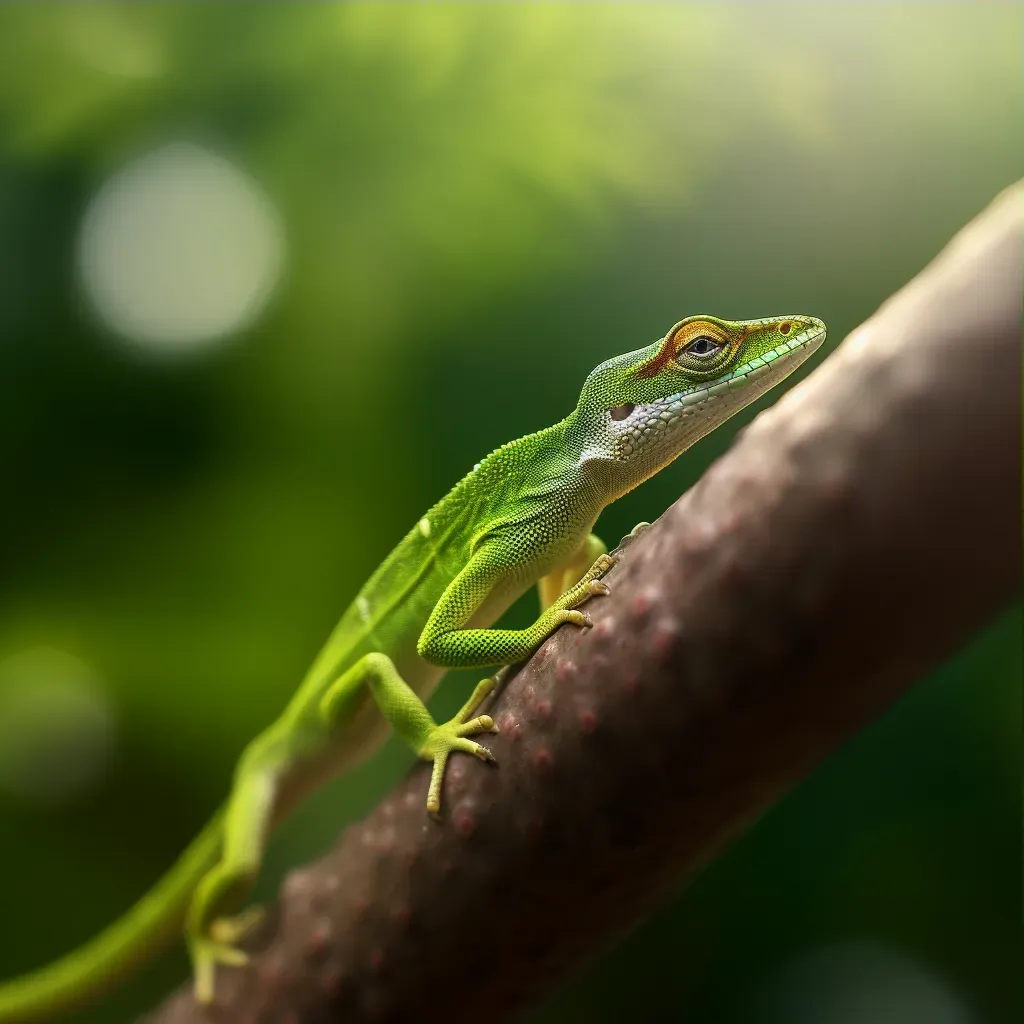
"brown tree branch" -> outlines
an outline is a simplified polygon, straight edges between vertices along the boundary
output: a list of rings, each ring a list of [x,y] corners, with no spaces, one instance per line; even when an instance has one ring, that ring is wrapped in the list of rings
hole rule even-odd
[[[728,453],[629,550],[609,578],[613,595],[592,601],[593,630],[561,629],[509,683],[494,703],[496,771],[463,757],[453,760],[444,793],[445,821],[435,825],[422,811],[428,769],[417,769],[322,860],[289,876],[276,914],[256,941],[251,968],[221,973],[218,1007],[201,1013],[183,991],[150,1018],[151,1022],[493,1021],[507,1017],[558,983],[572,966],[640,917],[821,760],[959,646],[1018,592],[1020,567],[1020,374],[1023,189],[1018,184],[963,230],[935,261],[849,337],[810,377],[755,420]]]

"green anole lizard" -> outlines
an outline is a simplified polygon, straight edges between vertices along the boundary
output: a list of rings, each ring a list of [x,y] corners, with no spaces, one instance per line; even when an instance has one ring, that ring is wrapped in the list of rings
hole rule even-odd
[[[382,742],[389,724],[417,755],[433,763],[425,810],[437,817],[448,755],[459,750],[489,762],[493,757],[473,736],[495,731],[491,717],[474,714],[495,685],[485,678],[452,721],[437,725],[423,703],[447,668],[504,666],[523,660],[564,622],[587,628],[591,620],[578,606],[609,589],[601,578],[615,560],[591,530],[603,508],[673,461],[692,444],[792,372],[825,340],[825,324],[807,315],[733,322],[703,315],[686,318],[650,346],[607,360],[589,374],[575,410],[560,423],[502,446],[490,454],[419,520],[368,580],[345,613],[282,715],[247,746],[238,763],[230,796],[169,872],[119,920],[75,952],[29,975],[0,985],[0,1024],[45,1020],[97,994],[137,967],[183,923],[193,962],[196,999],[207,1004],[214,998],[216,965],[242,965],[247,957],[236,945],[259,913],[251,910],[230,918],[258,873],[268,835],[285,814],[318,784],[364,759]],[[542,611],[533,625],[521,630],[491,628],[504,611],[536,582]]]

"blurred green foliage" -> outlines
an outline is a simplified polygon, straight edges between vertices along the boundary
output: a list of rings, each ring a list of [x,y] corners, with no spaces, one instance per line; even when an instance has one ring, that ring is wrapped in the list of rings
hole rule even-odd
[[[414,518],[488,449],[563,416],[593,364],[654,339],[679,317],[701,310],[737,318],[805,310],[828,321],[833,345],[915,272],[1021,168],[1021,11],[1001,6],[676,6],[24,4],[0,7],[0,450],[5,499],[0,507],[0,658],[43,644],[81,660],[98,679],[117,730],[106,776],[60,804],[0,790],[0,975],[14,975],[66,951],[118,914],[159,874],[225,793],[234,756],[282,705],[353,592]],[[860,942],[919,966],[956,1021],[1018,1021],[1020,609],[1003,619],[822,769],[644,928],[537,1011],[536,1020],[771,1020],[777,972],[806,954]],[[83,215],[97,187],[134,157],[180,139],[224,155],[259,184],[284,225],[286,271],[262,317],[236,338],[173,359],[126,345],[91,312],[74,261]],[[410,759],[390,745],[373,763],[314,799],[276,840],[259,893],[271,895],[284,867],[311,856],[389,787]],[[729,442],[751,411],[606,514],[601,532],[612,539],[666,507]],[[122,1021],[185,974],[179,950],[83,1021]],[[459,703],[471,675],[443,687],[439,713]]]

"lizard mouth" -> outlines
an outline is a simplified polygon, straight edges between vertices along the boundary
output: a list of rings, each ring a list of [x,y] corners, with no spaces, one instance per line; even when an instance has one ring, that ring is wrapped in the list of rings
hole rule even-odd
[[[791,322],[803,324],[802,329],[772,349],[736,367],[719,380],[710,382],[705,389],[710,397],[726,389],[739,388],[786,365],[789,372],[816,350],[826,338],[826,328],[823,322],[813,317],[791,318]],[[798,363],[791,363],[795,357]]]
[[[671,408],[680,410],[703,403],[720,395],[743,390],[760,378],[770,378],[773,383],[789,372],[816,350],[825,339],[826,329],[823,322],[810,318],[801,318],[809,322],[797,333],[780,343],[774,348],[737,366],[721,377],[654,403],[650,406],[666,404]],[[762,394],[766,387],[758,390],[756,394]],[[787,367],[785,373],[781,373],[783,366]],[[794,358],[799,361],[794,365]]]
[[[621,431],[618,439],[619,457],[628,460],[641,450],[668,445],[679,433],[694,440],[706,432],[708,422],[717,423],[712,408],[728,413],[754,400],[787,375],[814,352],[826,338],[826,328],[822,321],[808,317],[792,317],[789,322],[801,325],[801,329],[770,350],[735,367],[723,376],[666,398],[636,406],[615,424]],[[764,323],[778,323],[777,317]]]

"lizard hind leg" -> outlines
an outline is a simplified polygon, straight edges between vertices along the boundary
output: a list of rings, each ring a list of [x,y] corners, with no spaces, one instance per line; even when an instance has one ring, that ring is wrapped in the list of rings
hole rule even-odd
[[[207,1004],[214,999],[216,966],[243,966],[249,958],[237,945],[262,916],[262,909],[253,907],[233,917],[226,915],[240,904],[257,876],[270,827],[276,789],[275,773],[260,755],[258,739],[241,757],[227,808],[220,861],[205,875],[194,892],[186,921],[186,935],[194,970],[194,989],[197,1002]]]
[[[420,757],[433,762],[433,771],[427,799],[427,812],[436,817],[440,808],[440,792],[447,760],[453,751],[468,753],[484,761],[495,761],[488,749],[467,737],[496,730],[489,715],[470,717],[495,686],[494,679],[485,679],[478,684],[469,700],[451,721],[438,725],[421,699],[402,677],[391,658],[378,651],[364,656],[334,682],[320,702],[320,714],[330,730],[344,727],[346,709],[350,707],[353,696],[364,686],[368,688],[381,712],[401,739]]]

